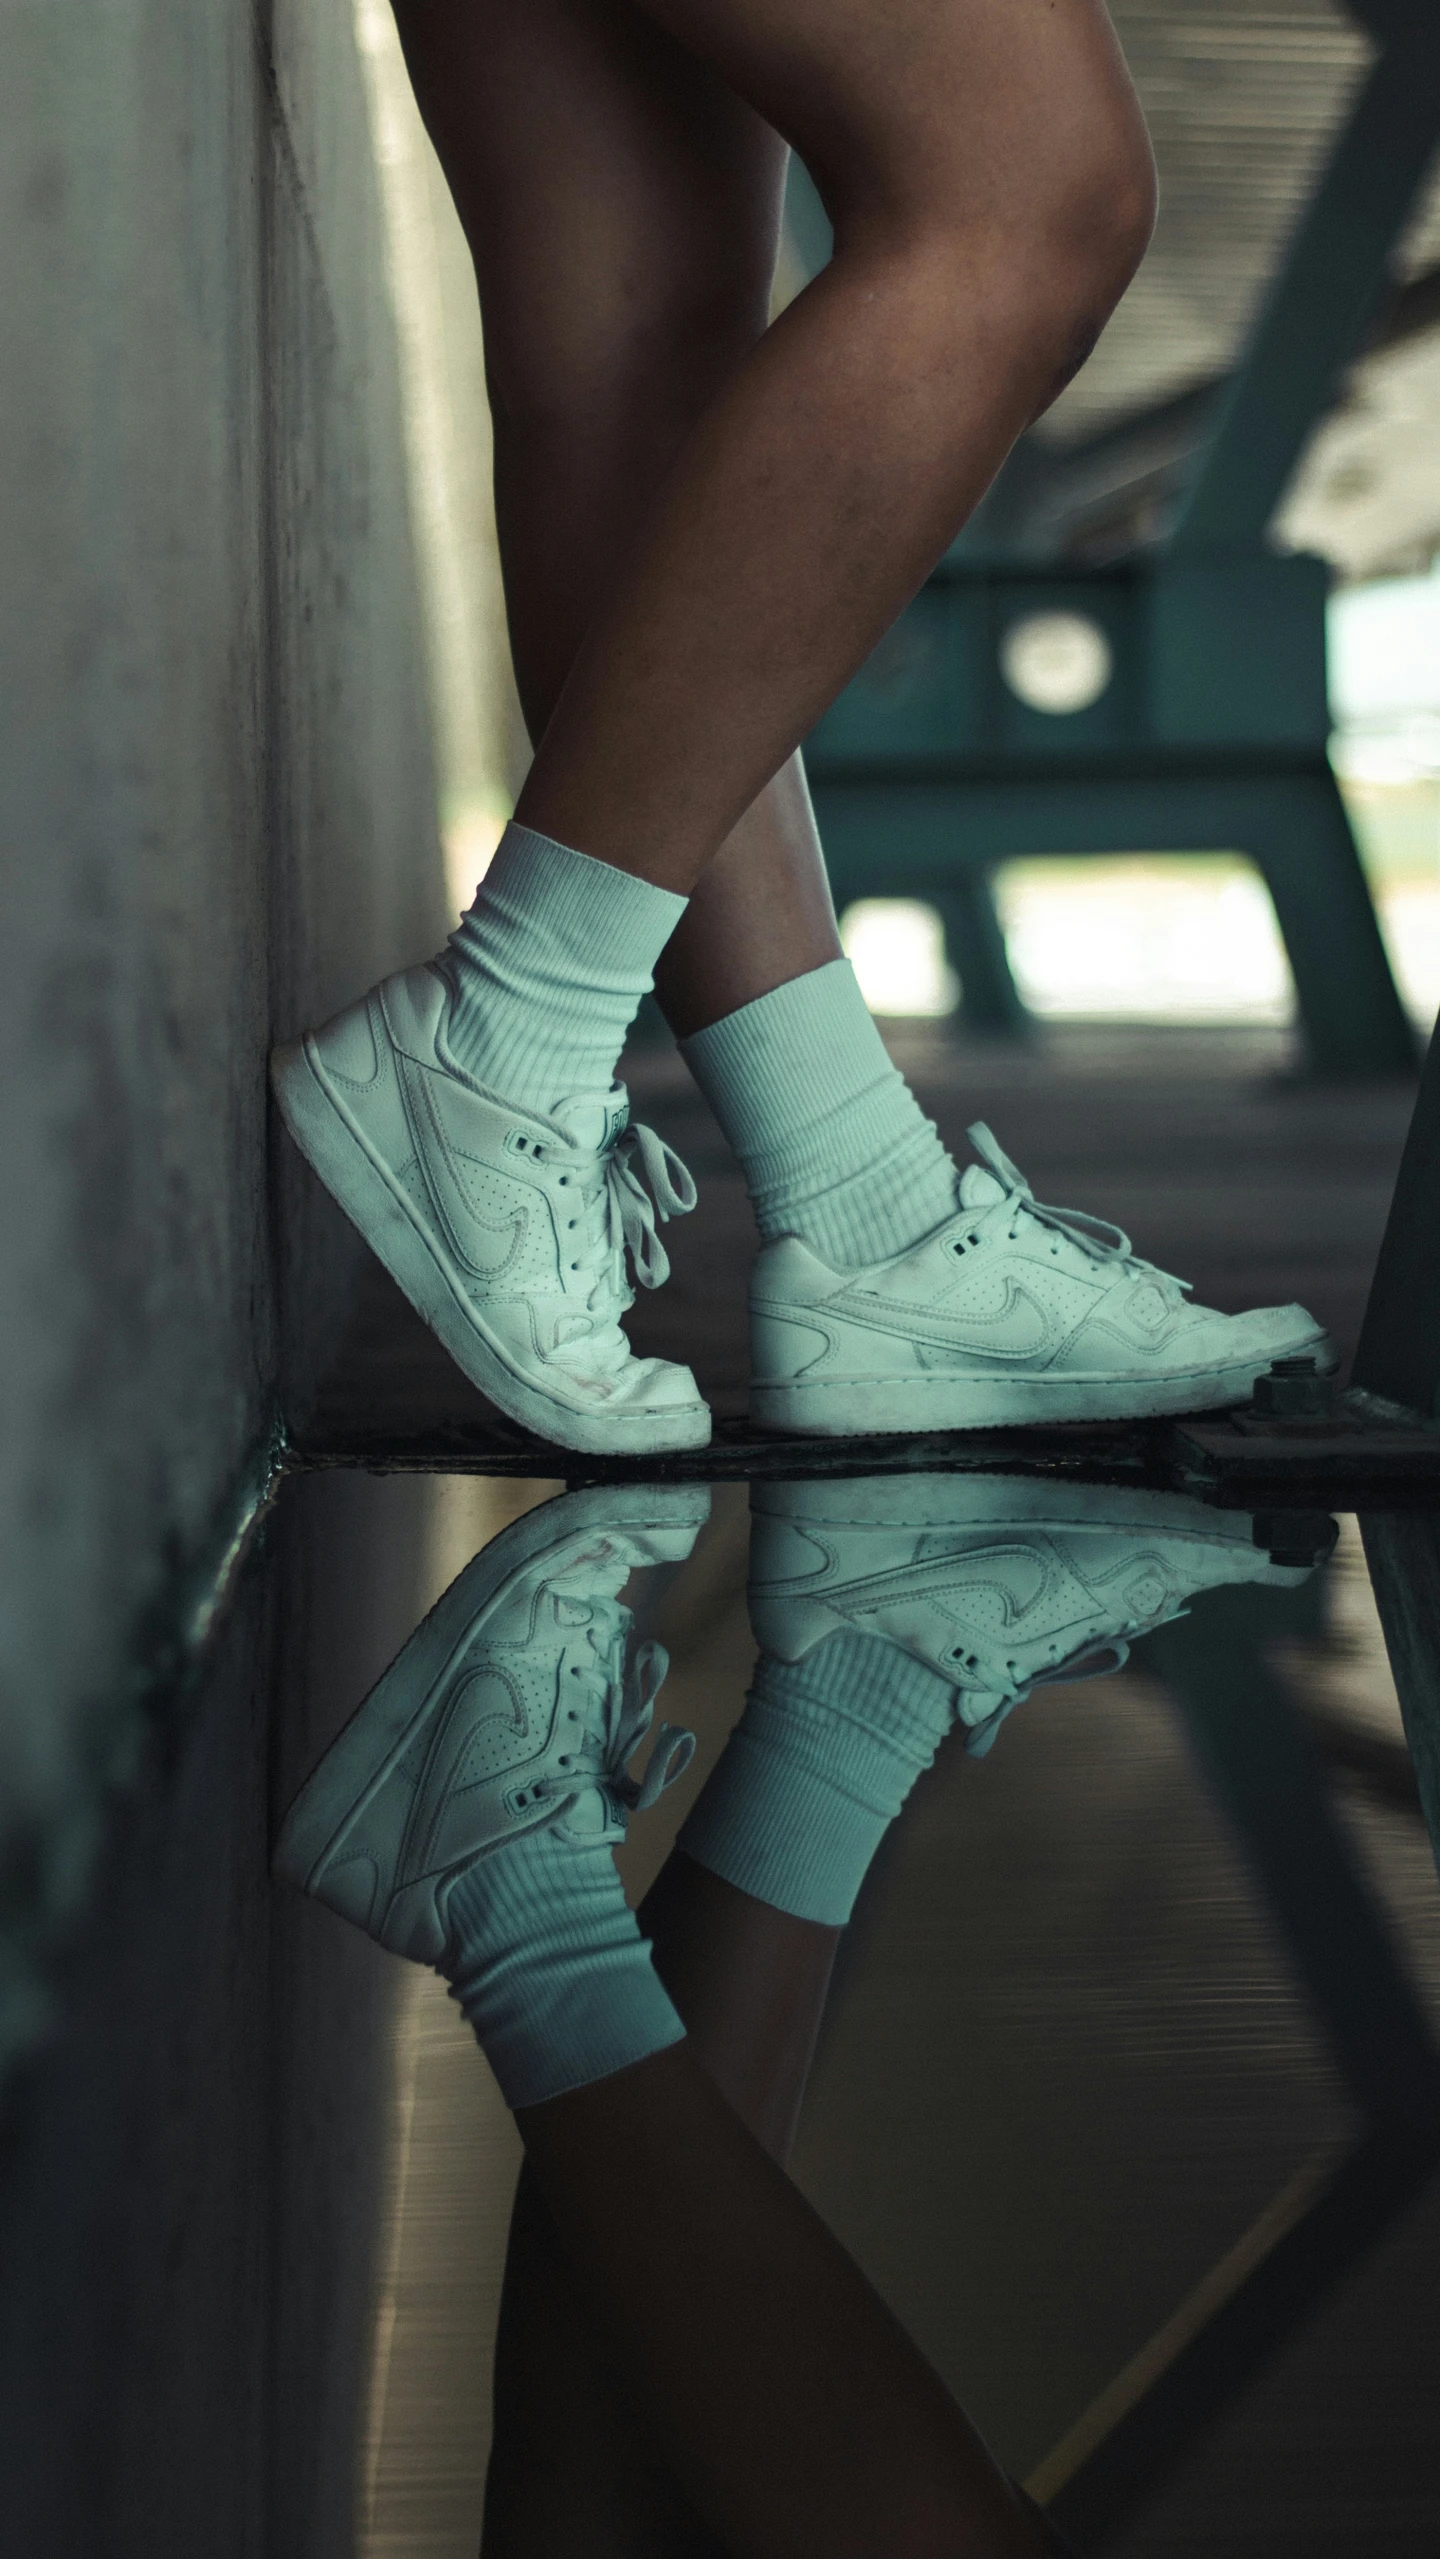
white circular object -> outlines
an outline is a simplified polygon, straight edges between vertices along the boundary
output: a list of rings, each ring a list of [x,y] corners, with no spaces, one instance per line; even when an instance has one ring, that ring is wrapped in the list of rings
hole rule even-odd
[[[1030,708],[1052,715],[1074,714],[1090,707],[1105,693],[1114,672],[1113,652],[1103,629],[1091,618],[1069,610],[1035,613],[1013,623],[1005,633],[1000,650],[1001,669],[1009,689]]]

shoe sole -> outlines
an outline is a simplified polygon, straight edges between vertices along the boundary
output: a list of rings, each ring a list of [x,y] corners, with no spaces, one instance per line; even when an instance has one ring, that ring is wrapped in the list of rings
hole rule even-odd
[[[747,1586],[747,1604],[756,1641],[783,1659],[796,1659],[849,1622],[842,1606],[847,1593],[871,1578],[861,1572],[837,1573],[833,1581],[801,1588],[794,1579],[770,1583],[754,1574],[754,1557],[764,1554],[763,1529],[771,1522],[809,1533],[823,1546],[827,1532],[928,1531],[974,1534],[1011,1529],[1061,1536],[1081,1531],[1179,1538],[1223,1556],[1242,1555],[1248,1565],[1242,1585],[1287,1590],[1303,1586],[1334,1546],[1333,1522],[1329,1539],[1317,1536],[1314,1551],[1305,1562],[1277,1561],[1254,1543],[1251,1513],[1222,1513],[1192,1498],[1137,1487],[1094,1485],[968,1474],[830,1479],[752,1488],[752,1575]]]
[[[531,1383],[487,1330],[445,1258],[416,1215],[413,1205],[329,1084],[307,1038],[273,1052],[270,1080],[285,1126],[311,1167],[424,1321],[472,1383],[507,1417],[553,1445],[589,1454],[657,1455],[709,1445],[712,1417],[704,1402],[666,1409],[663,1414],[628,1414],[605,1418],[575,1407]]]
[[[459,1648],[471,1639],[481,1616],[519,1573],[590,1527],[609,1526],[632,1534],[648,1530],[689,1531],[686,1555],[711,1511],[708,1487],[594,1486],[553,1498],[513,1523],[479,1553],[441,1597],[361,1703],[298,1793],[284,1818],[271,1856],[274,1874],[311,1895],[430,1714],[439,1688]],[[404,1682],[394,1679],[401,1660],[407,1665]]]
[[[1319,1330],[1267,1348],[1264,1356],[1218,1368],[1211,1366],[1150,1380],[1132,1377],[972,1376],[953,1378],[929,1371],[914,1376],[751,1382],[751,1419],[758,1428],[803,1437],[860,1436],[920,1430],[960,1432],[1001,1427],[1043,1428],[1064,1422],[1140,1419],[1220,1409],[1249,1401],[1256,1381],[1280,1357],[1312,1354],[1325,1375],[1338,1364],[1328,1338]],[[802,1321],[803,1310],[781,1310]]]
[[[966,1473],[816,1479],[779,1485],[755,1484],[750,1493],[754,1520],[775,1520],[800,1528],[977,1530],[1015,1526],[1058,1532],[1090,1528],[1111,1533],[1166,1534],[1261,1555],[1252,1543],[1252,1512],[1222,1512],[1192,1496],[1123,1485],[1089,1484],[1043,1478]],[[1307,1577],[1312,1565],[1270,1565],[1286,1586]]]

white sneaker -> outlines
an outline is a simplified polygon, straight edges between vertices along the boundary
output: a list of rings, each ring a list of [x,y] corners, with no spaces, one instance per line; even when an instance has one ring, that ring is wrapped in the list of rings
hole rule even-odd
[[[956,1687],[958,1717],[986,1749],[1004,1715],[1038,1684],[1110,1672],[1123,1664],[1131,1642],[1175,1618],[1198,1592],[1227,1582],[1293,1588],[1308,1578],[1326,1545],[1305,1562],[1275,1561],[1255,1546],[1250,1515],[1221,1512],[1178,1494],[1027,1478],[934,1474],[753,1486],[748,1598],[753,1630],[763,1650],[794,1663],[842,1627],[890,1641]]]
[[[669,1267],[654,1221],[694,1207],[694,1185],[680,1160],[649,1129],[628,1126],[624,1089],[570,1099],[547,1118],[477,1086],[449,1057],[444,1041],[450,993],[436,968],[426,964],[390,978],[317,1031],[273,1054],[270,1077],[286,1125],[316,1172],[467,1376],[509,1417],[560,1446],[587,1452],[651,1454],[706,1445],[711,1419],[689,1368],[634,1355],[617,1319],[635,1300],[625,1274],[626,1251],[643,1286],[660,1285]]]
[[[632,1569],[685,1559],[709,1512],[704,1487],[597,1486],[559,1497],[516,1521],[473,1560],[417,1629],[314,1771],[286,1816],[272,1860],[277,1874],[324,1902],[396,1953],[435,1965],[449,1947],[448,1896],[460,1874],[519,1834],[549,1826],[588,1841],[623,1838],[627,1811],[647,1808],[690,1761],[694,1736],[666,1724],[656,1737],[642,1782],[627,1773],[668,1666],[662,1646],[645,1644],[626,1667],[631,1618],[617,1596]]]
[[[1187,1285],[1135,1256],[1123,1231],[1096,1218],[1041,1205],[983,1123],[968,1132],[986,1167],[971,1165],[961,1178],[959,1213],[902,1255],[862,1269],[833,1271],[797,1238],[780,1238],[760,1250],[751,1278],[752,1418],[761,1427],[806,1435],[949,1430],[1133,1417],[1209,1409],[1247,1400],[1258,1376],[1278,1357],[1308,1353],[1323,1371],[1336,1365],[1329,1339],[1302,1307],[1269,1308],[1233,1317],[1185,1302]]]

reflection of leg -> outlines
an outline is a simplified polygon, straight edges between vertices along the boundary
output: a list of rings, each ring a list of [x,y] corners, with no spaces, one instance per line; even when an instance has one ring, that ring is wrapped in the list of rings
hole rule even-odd
[[[711,2085],[686,2047],[521,2115],[529,2160],[579,2287],[668,2466],[731,2559],[844,2559],[883,2550],[899,2559],[954,2552],[1036,2554],[1045,2544],[938,2380],[833,2239]]]
[[[539,2192],[589,2313],[651,2428],[659,2456],[728,2550],[834,2559],[883,2546],[902,2555],[952,2543],[998,2553],[1035,2548],[1029,2524],[941,2385],[703,2070],[626,1902],[610,1849],[681,1764],[690,1738],[662,1728],[641,1779],[630,1772],[665,1662],[658,1646],[630,1653],[631,1622],[617,1594],[636,1565],[684,1559],[708,1505],[692,1488],[596,1487],[566,1496],[517,1521],[467,1566],[377,1683],[291,1804],[275,1848],[275,1869],[397,1953],[437,1965],[475,2027],[520,2125]],[[827,1932],[784,1931],[799,1960],[793,2015],[811,2032],[831,1948]],[[677,1976],[749,1915],[696,1879],[711,1919],[677,1938]],[[752,2064],[720,2014],[713,2023],[727,2073],[744,2081]],[[570,2414],[553,2380],[530,2396],[547,2429],[565,2429]],[[785,2013],[772,2002],[760,2014],[783,2059]],[[511,2547],[564,2548],[559,2529],[522,2538]],[[587,2521],[572,2547],[593,2553],[598,2535]]]
[[[875,1845],[950,1722],[951,1691],[937,1676],[882,1643],[840,1635],[802,1668],[763,1662],[744,1718],[687,1829],[687,1843],[668,1862],[641,1911],[660,1977],[686,2024],[690,2051],[754,2137],[781,2163],[789,2154],[840,1931]],[[615,2550],[683,2555],[710,2545],[654,2459],[587,2319],[529,2171],[516,2200],[497,2349],[494,2440],[487,2497],[486,2559],[513,2552],[583,2549],[589,2559],[610,2546],[596,2539],[595,2480],[602,2446]],[[547,2421],[558,2390],[576,2419],[559,2445]]]
[[[486,2496],[485,2559],[510,2559],[510,2554],[637,2559],[684,2559],[719,2548],[655,2457],[653,2443],[619,2387],[613,2358],[598,2342],[530,2169],[522,2173],[510,2234],[496,2355],[493,2440]],[[696,2058],[755,2137],[778,2160],[787,2156],[828,1984],[839,1932],[793,1919],[738,1891],[678,1852],[671,1857],[641,1911],[658,1972],[684,2019]],[[552,2422],[557,2404],[567,2411],[563,2429]]]

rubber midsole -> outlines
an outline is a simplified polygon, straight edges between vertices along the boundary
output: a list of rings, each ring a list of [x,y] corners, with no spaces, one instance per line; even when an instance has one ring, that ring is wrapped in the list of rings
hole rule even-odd
[[[930,1372],[912,1378],[755,1382],[751,1391],[751,1417],[761,1426],[817,1436],[915,1429],[955,1430],[1044,1425],[1064,1421],[1136,1419],[1220,1409],[1250,1400],[1256,1380],[1283,1351],[1241,1365],[1201,1369],[1160,1379],[1125,1377],[971,1377],[947,1379]],[[1325,1345],[1304,1345],[1322,1359]]]
[[[287,1128],[321,1180],[466,1376],[508,1417],[547,1440],[587,1453],[658,1454],[707,1444],[711,1417],[704,1403],[664,1408],[659,1414],[594,1415],[518,1375],[503,1347],[492,1339],[415,1217],[414,1209],[328,1082],[305,1041],[276,1052],[270,1077]]]

